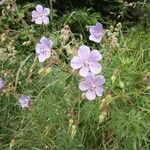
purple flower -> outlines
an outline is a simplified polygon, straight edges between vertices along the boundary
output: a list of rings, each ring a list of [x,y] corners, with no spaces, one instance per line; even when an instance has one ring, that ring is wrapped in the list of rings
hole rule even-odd
[[[79,88],[80,90],[85,92],[85,95],[88,100],[93,100],[97,97],[95,96],[102,96],[103,92],[103,88],[102,86],[105,82],[105,78],[101,75],[99,75],[95,76],[95,75],[90,73],[85,79],[86,80],[82,81],[79,85]]]
[[[47,38],[46,37],[42,37],[40,41],[41,42],[37,44],[36,47],[36,52],[38,56],[39,62],[43,62],[51,56],[51,50],[53,42]]]
[[[90,40],[95,42],[98,43],[101,41],[103,36],[104,36],[105,32],[101,23],[97,22],[99,23],[96,23],[96,26],[91,26],[90,29],[90,34],[89,38]]]
[[[22,108],[28,108],[30,104],[31,99],[29,98],[31,97],[22,95],[19,99],[20,104]]]
[[[36,8],[36,10],[32,11],[32,20],[31,21],[36,23],[37,24],[43,24],[47,25],[49,23],[49,19],[48,16],[50,12],[50,9],[48,8],[43,8],[43,6],[39,5],[37,5]]]
[[[98,50],[94,50],[90,51],[90,48],[84,45],[83,45],[79,48],[78,53],[78,55],[73,57],[73,59],[71,61],[71,67],[74,69],[79,69],[79,74],[84,77],[85,77],[90,73],[88,72],[92,72],[94,74],[98,74],[101,70],[101,64],[100,66],[99,62],[102,58],[102,56]]]
[[[4,86],[4,81],[0,76],[0,90],[2,90]]]
[[[0,0],[0,4],[1,6],[4,2],[4,0]]]

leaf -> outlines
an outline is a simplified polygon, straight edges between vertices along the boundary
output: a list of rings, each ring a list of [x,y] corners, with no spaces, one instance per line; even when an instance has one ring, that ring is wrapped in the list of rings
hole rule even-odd
[[[72,75],[70,75],[66,80],[66,86],[70,83],[72,79]]]

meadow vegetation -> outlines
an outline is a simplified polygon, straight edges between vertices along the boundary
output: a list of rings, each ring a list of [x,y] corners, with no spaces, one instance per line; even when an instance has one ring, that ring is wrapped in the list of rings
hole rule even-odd
[[[61,18],[54,10],[49,14],[50,21],[48,25],[37,25],[31,21],[31,13],[35,8],[37,4],[33,3],[18,5],[14,4],[1,6],[0,29],[0,76],[4,81],[4,86],[0,91],[0,149],[5,150],[9,149],[12,150],[76,150],[149,150],[150,144],[150,103],[149,99],[150,93],[150,28],[149,23],[143,24],[140,22],[132,27],[114,20],[107,21],[100,16],[99,12],[91,13],[90,9],[80,9],[65,14]],[[102,56],[101,64],[102,68],[102,74],[105,78],[104,91],[103,96],[99,97],[92,101],[87,100],[79,88],[79,83],[84,79],[78,73],[72,69],[70,62],[73,57],[79,48],[83,44],[99,51]],[[53,41],[52,52],[51,56],[43,63],[39,62],[35,48],[42,36],[46,36]],[[106,33],[100,43],[95,43],[89,40],[89,27],[96,24],[96,22],[102,22]],[[23,108],[20,106],[19,99],[21,95],[28,95],[31,99],[29,108]]]

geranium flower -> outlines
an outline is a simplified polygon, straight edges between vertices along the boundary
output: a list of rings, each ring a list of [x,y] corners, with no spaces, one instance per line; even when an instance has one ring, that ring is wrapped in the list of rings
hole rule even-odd
[[[36,10],[32,11],[32,20],[31,21],[36,23],[37,24],[43,24],[47,25],[49,23],[49,19],[48,16],[50,13],[50,9],[48,8],[43,8],[43,6],[39,5],[37,5],[36,8]]]
[[[90,73],[85,79],[86,80],[82,81],[79,85],[79,88],[80,90],[85,92],[85,95],[88,100],[93,100],[97,97],[95,96],[102,96],[103,92],[103,87],[102,87],[105,82],[105,78],[101,75],[99,75],[95,76],[95,75]]]
[[[1,6],[4,2],[4,0],[0,0],[0,4]]]
[[[95,26],[91,26],[89,30],[90,32],[89,40],[90,38],[90,40],[95,42],[98,43],[101,41],[103,36],[104,36],[105,32],[101,23],[98,22],[98,24],[97,22]]]
[[[99,62],[102,58],[102,56],[98,50],[94,50],[90,51],[90,48],[87,46],[83,45],[79,48],[78,53],[78,55],[73,57],[73,59],[71,61],[71,67],[74,69],[79,69],[79,74],[84,77],[86,77],[89,73],[90,72],[95,73],[93,74],[98,74],[101,70],[101,64],[100,66]]]
[[[2,90],[4,86],[4,81],[0,76],[0,90]]]
[[[29,96],[25,96],[23,95],[19,98],[19,102],[22,108],[29,108],[29,107],[31,100]]]
[[[51,56],[51,50],[53,42],[47,38],[46,37],[42,37],[40,41],[41,42],[37,44],[36,47],[36,52],[38,56],[39,62],[43,62]]]

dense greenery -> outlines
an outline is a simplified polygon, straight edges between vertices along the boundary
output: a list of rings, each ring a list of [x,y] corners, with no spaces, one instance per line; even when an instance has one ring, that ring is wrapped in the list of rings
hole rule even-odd
[[[150,116],[150,103],[149,99],[150,93],[150,74],[149,70],[150,62],[150,27],[148,22],[145,26],[140,23],[129,28],[122,23],[123,27],[115,21],[102,17],[103,13],[86,8],[77,8],[73,10],[67,10],[61,18],[57,13],[54,8],[50,16],[52,20],[48,26],[38,26],[31,23],[31,12],[37,4],[32,2],[32,4],[12,5],[8,7],[7,5],[2,6],[2,10],[0,20],[0,31],[1,35],[0,44],[0,75],[5,79],[5,88],[1,91],[0,96],[0,149],[21,150],[36,149],[41,150],[45,149],[60,150],[143,150],[149,150],[150,144],[150,138],[149,140],[150,130],[149,122]],[[77,85],[81,79],[79,76],[73,73],[69,63],[74,53],[83,43],[94,49],[98,49],[103,56],[102,62],[103,72],[102,72],[106,79],[105,90],[103,97],[100,97],[93,101],[84,100]],[[51,38],[54,42],[53,52],[61,55],[54,55],[53,57],[44,64],[39,63],[36,58],[35,50],[35,46],[43,34]],[[88,40],[89,33],[87,27],[94,24],[98,21],[103,22],[107,33],[100,46]],[[20,94],[30,95],[32,99],[32,103],[30,108],[25,110],[21,108],[18,101]],[[66,25],[68,30],[70,31],[68,39],[65,42],[62,31]],[[114,1],[114,3],[121,5],[123,1]],[[42,4],[46,4],[44,0]]]

